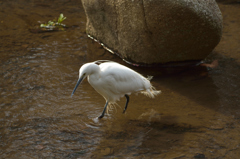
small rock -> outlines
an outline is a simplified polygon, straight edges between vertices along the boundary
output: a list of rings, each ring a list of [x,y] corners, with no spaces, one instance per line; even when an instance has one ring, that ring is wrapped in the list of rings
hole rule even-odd
[[[206,158],[204,154],[197,153],[194,157],[195,158]]]
[[[30,45],[26,44],[23,44],[22,47],[24,48],[26,48]]]
[[[108,147],[103,149],[102,148],[101,153],[103,155],[108,155],[113,154],[113,149]]]
[[[35,149],[41,150],[45,147],[42,145],[38,145],[34,147],[37,148]]]

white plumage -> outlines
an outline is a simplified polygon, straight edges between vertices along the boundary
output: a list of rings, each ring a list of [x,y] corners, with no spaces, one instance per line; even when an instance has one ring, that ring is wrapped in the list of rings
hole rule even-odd
[[[127,100],[125,107],[124,112],[126,111],[129,100],[129,96],[131,93],[140,92],[150,97],[154,98],[156,95],[162,92],[155,90],[148,79],[144,77],[140,74],[129,68],[118,63],[109,61],[98,65],[96,64],[102,61],[94,61],[96,62],[87,63],[82,66],[79,71],[79,79],[71,95],[73,95],[78,86],[81,82],[83,80],[88,76],[88,81],[93,88],[100,94],[105,98],[106,102],[104,109],[102,113],[99,118],[103,117],[108,104],[114,103],[120,99],[120,98],[125,96]]]

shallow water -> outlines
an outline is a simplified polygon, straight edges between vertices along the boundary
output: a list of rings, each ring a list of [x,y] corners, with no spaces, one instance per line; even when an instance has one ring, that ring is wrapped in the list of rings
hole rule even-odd
[[[89,39],[85,33],[85,15],[80,1],[61,0],[61,1],[29,0],[25,2],[0,1],[0,38],[1,51],[0,70],[0,89],[1,93],[0,104],[0,158],[133,158],[236,158],[240,156],[239,144],[240,138],[240,116],[239,97],[240,91],[239,52],[240,34],[239,27],[240,5],[236,3],[219,3],[224,19],[224,28],[222,40],[211,55],[205,60],[209,64],[214,61],[212,65],[193,67],[184,70],[177,68],[140,68],[129,66],[120,59],[104,50],[99,44]],[[134,69],[144,75],[153,75],[152,85],[163,92],[156,99],[151,99],[139,94],[130,96],[130,101],[128,109],[125,114],[121,114],[125,103],[124,97],[118,104],[120,104],[101,120],[95,118],[101,114],[105,101],[85,80],[79,87],[73,97],[70,96],[78,78],[78,69],[84,63],[100,59],[104,59],[116,61]],[[69,27],[66,31],[39,33],[33,33],[28,30],[44,21],[52,20],[62,12],[68,18],[64,21]]]

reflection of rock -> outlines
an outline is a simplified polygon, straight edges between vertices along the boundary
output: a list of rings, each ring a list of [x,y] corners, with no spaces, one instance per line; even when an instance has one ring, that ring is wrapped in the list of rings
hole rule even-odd
[[[175,0],[177,1],[167,0],[161,1],[159,0],[145,1],[132,0],[132,1],[92,0],[82,0],[83,5],[87,16],[87,24],[86,29],[88,34],[99,40],[112,49],[121,54],[123,58],[139,63],[145,63],[149,64],[154,63],[164,63],[174,61],[196,60],[205,58],[210,53],[220,40],[222,31],[222,18],[221,13],[215,1],[213,0],[202,1],[184,0]]]

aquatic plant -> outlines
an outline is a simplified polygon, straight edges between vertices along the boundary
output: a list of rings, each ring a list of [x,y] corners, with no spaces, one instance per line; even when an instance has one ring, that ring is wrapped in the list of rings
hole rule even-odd
[[[59,16],[57,21],[55,20],[51,21],[51,20],[44,24],[40,24],[40,27],[42,28],[51,29],[49,30],[56,28],[56,27],[61,28],[67,27],[66,26],[66,25],[62,23],[66,18],[66,16],[65,18],[62,12],[60,15],[61,16]]]

